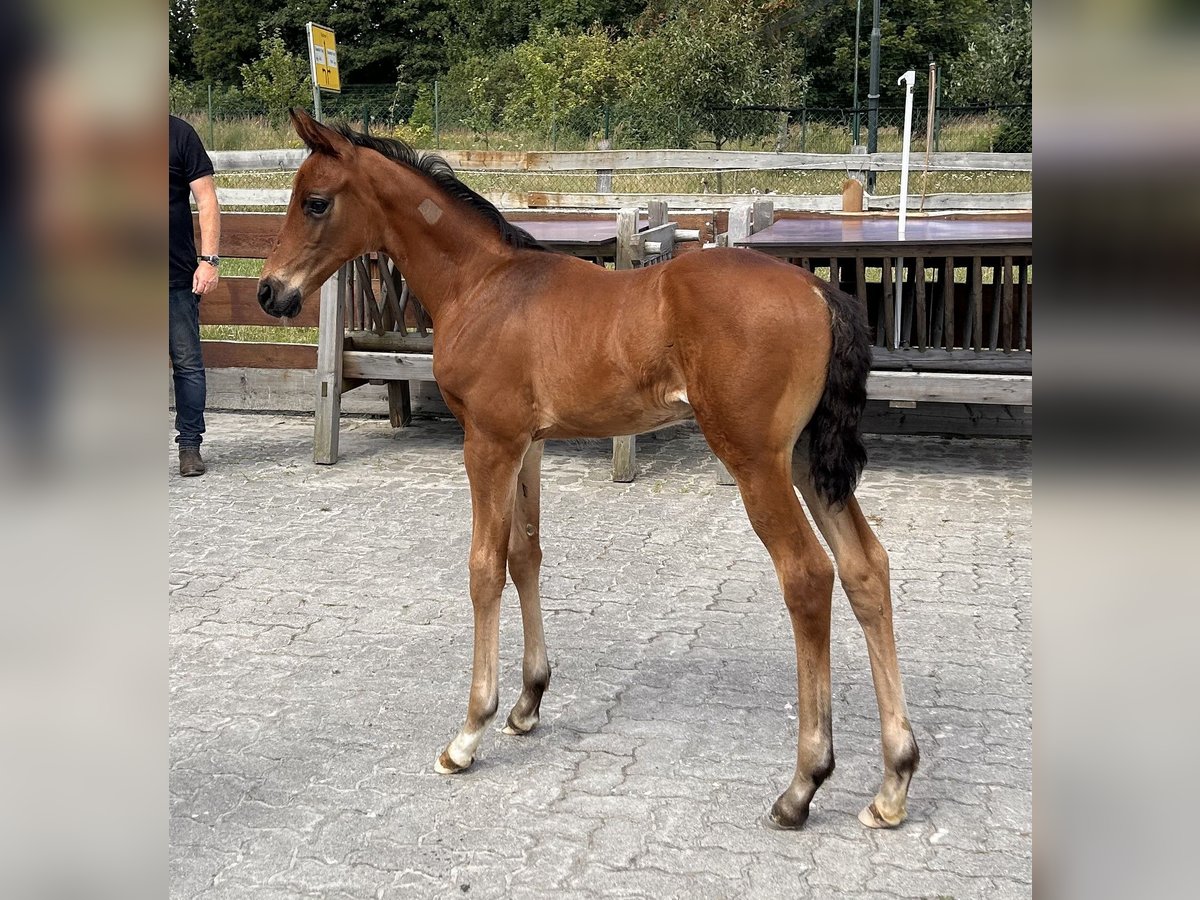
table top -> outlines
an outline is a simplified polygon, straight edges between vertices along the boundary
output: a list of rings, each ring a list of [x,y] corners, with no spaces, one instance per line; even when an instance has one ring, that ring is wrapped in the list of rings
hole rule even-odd
[[[905,239],[898,238],[898,218],[856,217],[822,217],[799,219],[780,219],[738,245],[768,251],[784,248],[791,250],[869,247],[894,247],[912,243],[929,247],[946,247],[1026,244],[1032,246],[1032,220],[985,219],[911,218],[907,220]]]
[[[617,237],[617,223],[615,213],[611,219],[569,219],[563,218],[528,220],[512,217],[508,219],[510,223],[524,230],[537,240],[555,248],[584,253],[588,250],[602,251],[615,248]],[[639,222],[639,230],[644,230],[648,225],[648,219],[644,217]]]

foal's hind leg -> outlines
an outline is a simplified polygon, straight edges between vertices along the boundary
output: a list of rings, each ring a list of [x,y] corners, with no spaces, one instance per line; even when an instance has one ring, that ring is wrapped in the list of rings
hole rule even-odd
[[[540,476],[544,442],[538,441],[531,445],[526,454],[517,482],[508,548],[508,569],[520,597],[524,636],[523,691],[510,713],[504,731],[508,734],[526,734],[538,724],[541,699],[550,679],[550,669],[546,655],[540,599],[539,580],[542,553],[540,545]]]
[[[716,449],[737,481],[751,524],[771,555],[793,627],[797,659],[798,725],[797,764],[792,782],[771,808],[770,823],[777,827],[798,828],[806,823],[812,796],[834,769],[832,734],[829,656],[831,600],[834,573],[832,564],[809,526],[789,475],[790,450],[751,460],[720,449]]]
[[[809,477],[807,460],[798,454],[794,464],[793,477],[835,557],[841,581],[866,637],[880,717],[884,767],[883,783],[873,801],[860,813],[859,820],[869,827],[890,827],[900,824],[906,816],[906,802],[909,784],[919,762],[919,751],[909,722],[899,670],[893,630],[888,558],[886,552],[866,521],[855,498],[851,495],[842,508],[832,509],[816,491]]]

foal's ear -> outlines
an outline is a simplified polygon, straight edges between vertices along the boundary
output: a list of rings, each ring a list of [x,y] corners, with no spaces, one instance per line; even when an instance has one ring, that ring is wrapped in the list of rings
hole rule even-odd
[[[343,155],[353,147],[348,140],[336,131],[318,122],[304,110],[294,107],[289,110],[292,125],[299,137],[312,152],[337,157]]]

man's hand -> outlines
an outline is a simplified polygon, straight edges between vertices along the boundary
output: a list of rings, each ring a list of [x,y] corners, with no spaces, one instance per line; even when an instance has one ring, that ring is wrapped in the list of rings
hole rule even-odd
[[[217,284],[219,277],[219,269],[207,262],[200,262],[193,276],[193,283],[192,290],[194,294],[203,295],[210,291]]]

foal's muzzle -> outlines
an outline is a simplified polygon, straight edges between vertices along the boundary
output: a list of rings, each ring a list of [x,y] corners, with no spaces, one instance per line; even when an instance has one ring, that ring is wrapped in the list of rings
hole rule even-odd
[[[273,276],[260,280],[257,297],[261,307],[265,313],[274,317],[293,317],[300,311],[302,304],[302,297],[300,291],[296,289],[286,290]]]

